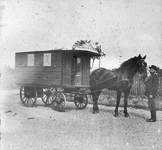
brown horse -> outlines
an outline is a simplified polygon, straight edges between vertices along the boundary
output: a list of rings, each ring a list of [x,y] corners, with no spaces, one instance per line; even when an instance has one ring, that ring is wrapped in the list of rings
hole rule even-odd
[[[144,61],[146,57],[146,54],[143,58],[139,53],[139,56],[131,58],[128,60],[122,63],[120,67],[111,71],[104,68],[99,68],[93,71],[90,76],[90,87],[93,100],[93,112],[94,114],[99,112],[98,103],[98,98],[102,90],[102,89],[106,88],[109,90],[113,90],[117,92],[117,99],[115,111],[115,117],[119,116],[118,115],[118,109],[122,92],[124,92],[124,111],[125,117],[128,117],[129,115],[127,111],[127,103],[130,92],[131,87],[132,89],[133,79],[134,75],[138,72],[140,73],[144,81],[147,75],[147,63]]]

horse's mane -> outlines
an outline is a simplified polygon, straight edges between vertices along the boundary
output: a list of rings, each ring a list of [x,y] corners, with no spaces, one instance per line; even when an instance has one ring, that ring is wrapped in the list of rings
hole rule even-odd
[[[129,66],[129,65],[134,63],[135,66],[136,62],[135,60],[137,60],[139,58],[135,56],[135,57],[129,59],[123,62],[117,70],[122,70]]]

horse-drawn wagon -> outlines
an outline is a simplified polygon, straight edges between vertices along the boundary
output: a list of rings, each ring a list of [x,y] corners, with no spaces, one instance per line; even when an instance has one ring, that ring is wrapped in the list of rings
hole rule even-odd
[[[37,98],[41,98],[43,102],[47,105],[52,105],[52,109],[58,108],[56,109],[64,110],[66,101],[65,93],[70,93],[74,98],[74,102],[76,106],[80,109],[86,108],[88,99],[87,98],[87,94],[79,94],[82,89],[89,88],[89,83],[90,77],[89,79],[91,63],[91,58],[100,57],[100,53],[94,50],[86,49],[72,49],[68,50],[58,49],[56,50],[37,51],[23,52],[17,52],[15,55],[16,60],[15,63],[16,81],[20,88],[20,98],[22,102],[25,106],[30,107],[34,106],[37,100]]]

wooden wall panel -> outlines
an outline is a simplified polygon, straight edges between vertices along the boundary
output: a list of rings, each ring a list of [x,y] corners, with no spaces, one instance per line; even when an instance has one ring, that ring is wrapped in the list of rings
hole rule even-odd
[[[28,84],[32,84],[47,85],[61,85],[61,68],[59,67],[23,67],[19,68],[21,67],[15,69],[16,73],[16,77],[18,85],[19,84],[24,84],[24,83]]]
[[[62,70],[63,68],[62,73],[62,85],[67,86],[71,85],[71,76],[72,62],[72,57],[73,57],[72,53],[67,53],[65,54],[64,52],[63,59],[63,65]]]
[[[62,66],[62,52],[53,52],[52,55],[52,66]]]
[[[39,51],[41,52],[17,53],[16,54],[16,59],[15,61],[16,65],[15,69],[16,75],[16,79],[18,84],[29,84],[48,85],[61,85],[62,83],[62,52],[53,52],[55,51],[47,52],[43,52]],[[50,53],[51,55],[51,60],[49,57],[49,64],[51,64],[51,66],[43,66],[44,56],[45,53]],[[28,55],[32,55],[33,53],[33,57],[29,57],[31,58],[33,62],[33,66],[28,66],[28,59],[30,60],[28,57]]]
[[[27,66],[27,54],[25,53],[19,53],[15,55],[15,67],[22,67]]]
[[[40,67],[24,67],[20,68],[20,67],[15,68],[16,72],[27,72],[25,73],[32,72],[40,72],[38,73],[45,72],[58,72],[56,71],[61,72],[61,67],[49,67],[45,66],[47,67],[42,66]]]
[[[43,66],[43,53],[35,53],[34,58],[35,56],[34,61],[34,66]]]

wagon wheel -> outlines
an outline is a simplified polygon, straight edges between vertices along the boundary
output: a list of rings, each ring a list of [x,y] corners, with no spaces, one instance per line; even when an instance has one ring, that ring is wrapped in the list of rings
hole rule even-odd
[[[57,92],[56,88],[44,88],[43,91],[43,95],[42,100],[46,105],[50,105],[54,102],[53,101],[55,98],[56,90]]]
[[[57,91],[55,95],[56,96],[54,100],[53,98],[52,108],[53,110],[64,111],[65,111],[65,107],[66,97],[63,92]]]
[[[37,93],[35,89],[36,88],[30,87],[23,87],[23,85],[20,89],[20,97],[21,101],[25,106],[30,107],[34,106],[36,102],[37,98]]]
[[[82,109],[83,109],[87,106],[88,102],[88,99],[86,94],[81,94],[77,93],[76,95],[75,93],[74,102],[77,108]]]

